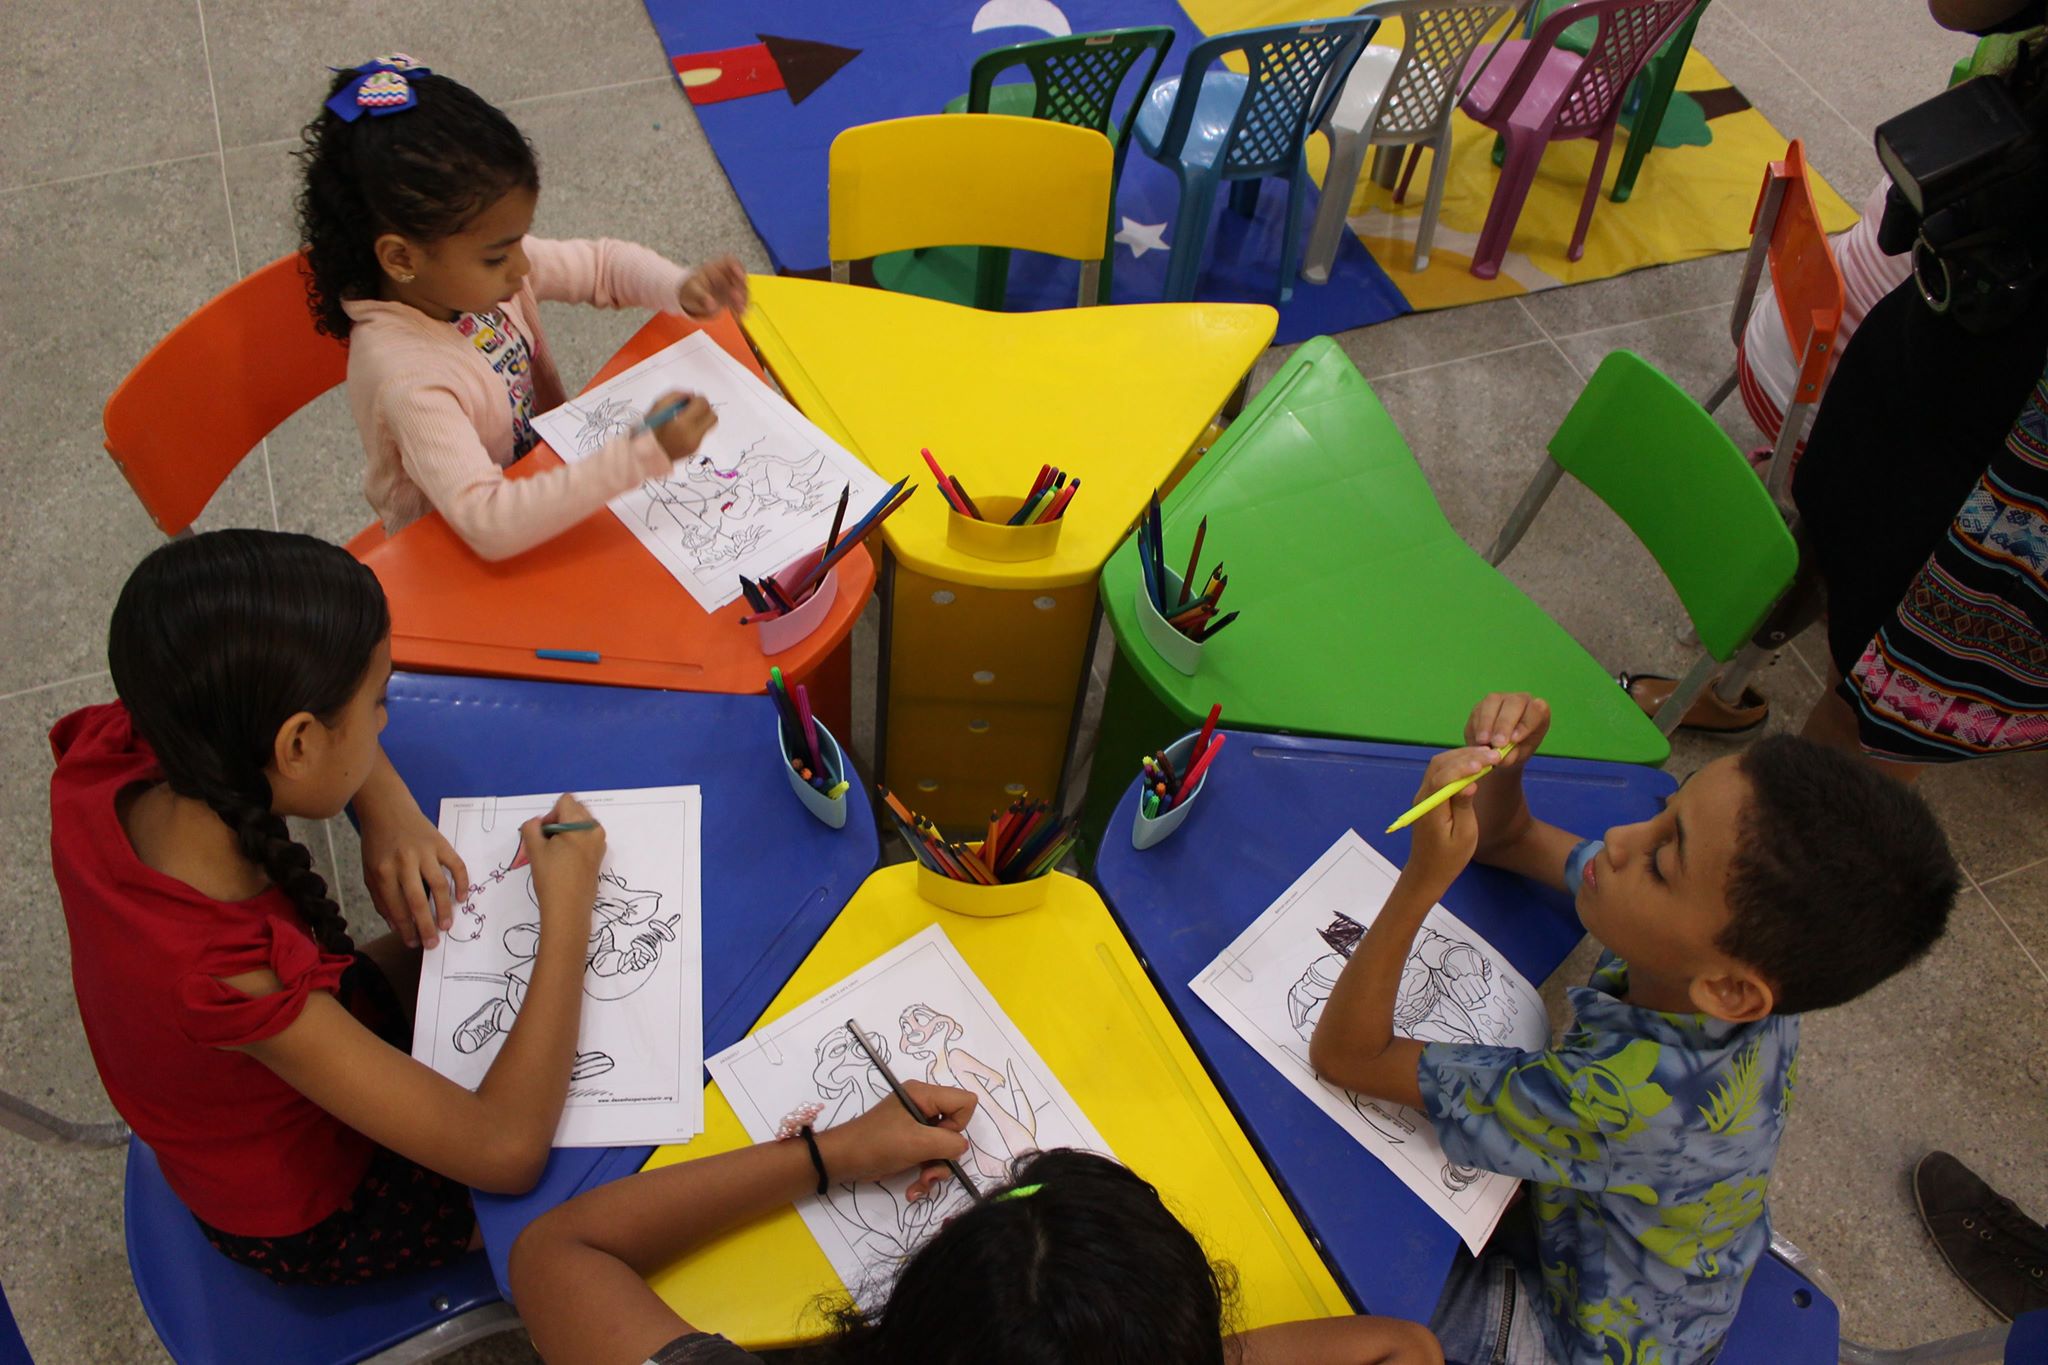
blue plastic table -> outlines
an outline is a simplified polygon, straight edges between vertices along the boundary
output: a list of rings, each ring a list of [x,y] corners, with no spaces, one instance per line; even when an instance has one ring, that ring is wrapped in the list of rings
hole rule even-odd
[[[738,1041],[818,940],[878,860],[872,809],[850,792],[846,828],[831,831],[804,810],[780,769],[773,706],[766,698],[400,673],[392,677],[383,747],[431,819],[443,798],[694,784],[702,789],[703,1044],[707,1055]],[[652,1148],[556,1149],[538,1186],[521,1197],[476,1195],[477,1212],[493,1271],[502,1289],[510,1246],[528,1222],[577,1193],[639,1169]]]
[[[1353,828],[1398,865],[1406,861],[1410,835],[1379,833],[1411,803],[1433,749],[1233,731],[1212,765],[1201,798],[1177,833],[1147,851],[1133,851],[1128,837],[1136,803],[1135,780],[1112,816],[1095,869],[1104,897],[1341,1283],[1363,1310],[1428,1321],[1459,1242],[1455,1232],[1193,995],[1188,983],[1343,833]],[[1473,867],[1445,895],[1444,905],[1493,943],[1531,981],[1540,984],[1572,950],[1582,933],[1567,897],[1491,868]],[[1568,829],[1592,835],[1649,817],[1676,782],[1660,770],[1625,764],[1538,757],[1529,764],[1524,784],[1535,813]]]

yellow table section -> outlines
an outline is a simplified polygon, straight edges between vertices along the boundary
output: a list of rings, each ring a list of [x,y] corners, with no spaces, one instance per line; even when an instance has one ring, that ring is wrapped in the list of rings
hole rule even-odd
[[[1163,1198],[1215,1258],[1233,1264],[1240,1279],[1239,1326],[1246,1328],[1352,1311],[1093,888],[1057,873],[1043,906],[1004,919],[975,918],[940,909],[917,896],[914,863],[879,870],[869,878],[763,1016],[771,1021],[927,926],[937,923],[1121,1159],[1160,1189]],[[839,1294],[842,1285],[792,1207],[729,1235],[652,1279],[655,1288],[686,1320],[757,1350],[822,1332],[818,1296]],[[706,1090],[707,1133],[686,1145],[657,1150],[648,1168],[743,1147],[750,1141],[715,1084]]]
[[[1024,791],[1051,798],[1062,783],[1095,623],[1095,579],[1155,488],[1169,487],[1197,453],[1214,419],[1273,336],[1278,314],[1266,305],[1207,303],[1117,306],[1015,314],[990,312],[868,288],[802,279],[754,278],[744,326],[786,396],[817,424],[887,479],[909,476],[925,489],[881,528],[891,560],[885,575],[878,741],[881,775],[921,811],[951,829],[971,828]],[[948,543],[949,511],[919,453],[927,446],[977,502],[1024,495],[1045,463],[1082,479],[1049,552],[1020,562],[981,558]]]

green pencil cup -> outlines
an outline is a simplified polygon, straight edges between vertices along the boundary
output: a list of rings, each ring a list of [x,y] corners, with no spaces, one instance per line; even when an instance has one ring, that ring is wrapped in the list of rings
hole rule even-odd
[[[1205,790],[1210,774],[1205,770],[1193,789],[1164,814],[1150,818],[1144,814],[1142,791],[1138,800],[1131,833],[1132,847],[1138,850],[1148,849],[1165,840],[1180,828]],[[1193,756],[1195,743],[1201,738],[1199,732],[1190,732],[1163,751],[1176,772],[1183,772]]]
[[[829,797],[801,777],[791,765],[797,755],[791,751],[783,727],[778,720],[775,727],[785,775],[794,793],[812,815],[830,828],[843,829],[847,819],[847,792],[842,792],[836,797]],[[849,780],[844,755],[836,739],[825,725],[814,718],[820,756],[832,785]]]
[[[1136,591],[1136,609],[1141,632],[1149,645],[1175,669],[1184,675],[1193,676],[1199,668],[1204,647],[1202,643],[1191,639],[1169,623],[1155,605],[1146,589],[1141,571]],[[1183,579],[1168,568],[1164,595],[1169,604],[1179,602],[1183,588]]]

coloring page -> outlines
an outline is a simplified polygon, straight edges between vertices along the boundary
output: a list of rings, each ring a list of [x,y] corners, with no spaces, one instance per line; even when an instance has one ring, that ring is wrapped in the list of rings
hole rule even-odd
[[[1435,1210],[1476,1253],[1482,1248],[1519,1183],[1508,1177],[1449,1162],[1426,1115],[1412,1109],[1353,1093],[1319,1078],[1308,1061],[1308,1042],[1338,976],[1397,882],[1398,870],[1354,831],[1348,831],[1191,983],[1192,990],[1245,1040]],[[1396,996],[1395,1032],[1421,1040],[1541,1049],[1550,1043],[1547,1017],[1538,993],[1492,946],[1440,905],[1432,906],[1412,946]]]
[[[738,578],[767,576],[824,545],[842,490],[850,484],[848,525],[890,486],[724,351],[711,337],[700,331],[659,351],[603,384],[534,419],[535,428],[560,457],[571,464],[588,457],[613,438],[635,432],[660,395],[676,389],[708,399],[719,420],[695,454],[671,467],[670,473],[612,499],[609,508],[709,613],[741,597]]]
[[[707,1067],[753,1139],[770,1140],[783,1116],[807,1102],[825,1105],[814,1126],[832,1127],[877,1105],[898,1103],[883,1077],[853,1038],[847,1023],[856,1020],[871,1051],[902,1081],[918,1080],[970,1090],[979,1102],[966,1133],[971,1147],[958,1164],[979,1189],[1005,1181],[1014,1158],[1039,1150],[1074,1147],[1110,1154],[1100,1135],[937,926],[930,926],[847,978],[708,1061]],[[933,1197],[907,1202],[908,1174],[888,1182],[837,1183],[825,1197],[806,1197],[795,1206],[843,1283],[864,1307],[878,1307],[872,1293],[923,1240],[971,1198],[951,1179]]]
[[[587,944],[580,1027],[567,1102],[553,1143],[558,1146],[646,1145],[686,1141],[703,1131],[699,832],[700,788],[681,786],[585,793],[579,797],[605,828],[606,848]],[[520,825],[553,809],[557,795],[445,799],[438,824],[470,869],[473,887],[438,946],[424,952],[412,1055],[433,1069],[472,1090],[479,1085],[519,1014],[543,932],[531,871],[520,855]]]

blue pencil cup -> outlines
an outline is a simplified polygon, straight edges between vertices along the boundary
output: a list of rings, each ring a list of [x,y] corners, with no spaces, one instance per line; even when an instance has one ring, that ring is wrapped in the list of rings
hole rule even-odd
[[[1144,814],[1142,792],[1135,813],[1131,836],[1133,849],[1143,850],[1162,842],[1179,828],[1205,790],[1209,774],[1206,769],[1193,789],[1165,813],[1157,817],[1148,817]],[[1177,772],[1185,771],[1200,732],[1192,732],[1166,748],[1165,753]]]
[[[784,775],[798,798],[816,819],[834,829],[844,828],[847,818],[847,793],[842,791],[838,797],[830,797],[803,779],[790,764],[798,756],[789,749],[783,726],[778,722],[775,727],[779,749],[782,755]],[[849,780],[849,769],[839,743],[824,724],[814,719],[821,759],[832,785]]]

